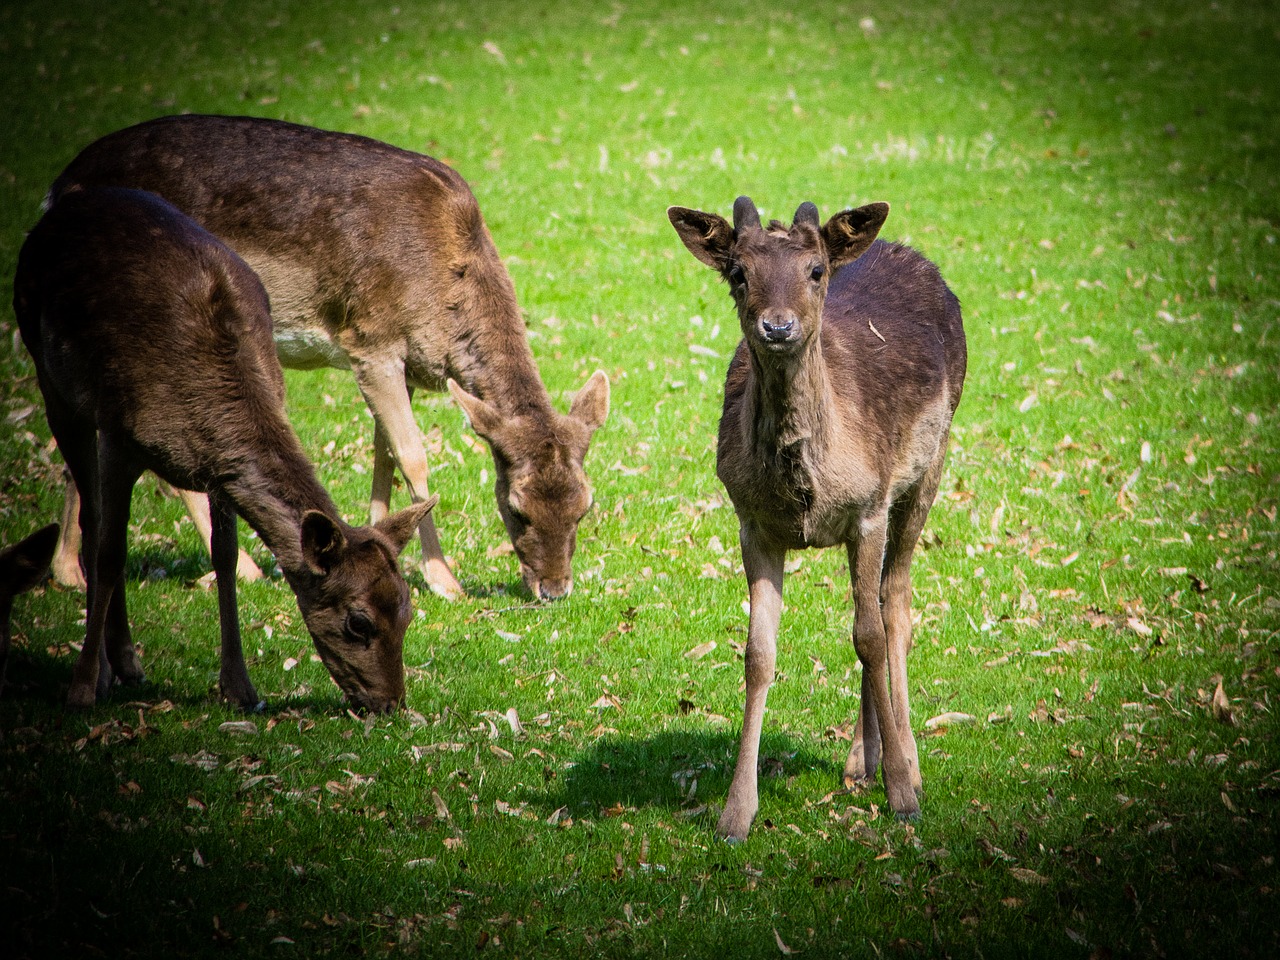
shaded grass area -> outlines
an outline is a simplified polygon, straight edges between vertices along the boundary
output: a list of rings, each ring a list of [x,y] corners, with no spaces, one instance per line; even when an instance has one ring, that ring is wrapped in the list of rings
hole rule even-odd
[[[129,606],[150,682],[81,717],[61,711],[84,599],[54,586],[18,601],[12,682],[0,705],[0,923],[16,955],[209,953],[572,956],[1103,956],[1269,955],[1277,950],[1277,558],[1277,82],[1268,65],[1280,20],[1251,4],[1019,3],[788,10],[750,2],[671,10],[667,5],[227,3],[13,4],[0,11],[0,82],[12,105],[0,154],[0,294],[7,303],[17,250],[51,178],[93,137],[152,116],[184,110],[268,115],[367,134],[447,159],[470,180],[514,279],[543,376],[559,404],[598,366],[611,374],[614,407],[587,460],[597,504],[580,531],[574,596],[552,607],[528,604],[492,501],[492,461],[443,397],[418,397],[446,549],[471,596],[446,606],[415,583],[416,619],[406,640],[410,709],[390,720],[349,716],[312,649],[281,579],[240,587],[249,668],[270,707],[249,733],[215,696],[217,627],[201,549],[179,506],[147,479],[135,494]],[[738,334],[725,289],[681,250],[662,213],[672,203],[726,212],[739,192],[782,219],[808,198],[824,212],[880,198],[894,204],[885,236],[910,242],[937,262],[964,304],[971,366],[944,485],[917,556],[912,702],[926,790],[922,820],[901,825],[882,813],[883,792],[837,793],[861,681],[851,648],[848,573],[842,552],[794,554],[764,741],[761,815],[748,843],[731,848],[711,834],[735,758],[745,620],[735,520],[712,471],[722,375]],[[9,543],[58,514],[60,473],[28,362],[8,310],[0,316],[0,540]],[[348,373],[289,373],[289,415],[349,520],[364,516],[372,426]]]

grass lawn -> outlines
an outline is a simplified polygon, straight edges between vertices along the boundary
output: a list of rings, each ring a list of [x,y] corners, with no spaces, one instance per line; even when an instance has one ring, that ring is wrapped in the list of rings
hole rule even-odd
[[[10,685],[0,702],[0,933],[7,956],[351,956],[994,957],[1273,956],[1280,952],[1280,743],[1280,539],[1280,201],[1280,11],[1248,2],[915,3],[787,8],[768,3],[338,2],[12,0],[0,10],[0,86],[7,103],[0,158],[0,544],[58,517],[61,467],[9,303],[16,254],[50,180],[91,139],[145,118],[182,111],[259,114],[365,134],[445,159],[470,181],[514,280],[543,377],[560,408],[596,367],[610,373],[613,407],[586,460],[597,503],[580,530],[574,595],[550,606],[528,602],[493,501],[493,461],[450,400],[419,396],[443,541],[469,597],[446,605],[414,578],[416,618],[406,639],[409,708],[389,719],[350,715],[312,650],[291,593],[279,577],[239,589],[251,672],[269,707],[250,727],[216,697],[217,608],[193,525],[149,477],[135,491],[128,602],[150,682],[81,715],[61,709],[82,627],[84,596],[52,585],[17,601]],[[791,554],[778,664],[762,746],[761,810],[748,842],[729,847],[712,834],[736,756],[746,619],[735,516],[713,473],[724,370],[739,335],[727,288],[685,252],[664,214],[671,203],[723,213],[744,192],[781,220],[811,199],[823,214],[878,199],[894,205],[882,236],[911,243],[936,262],[964,305],[971,361],[943,486],[916,558],[911,694],[925,788],[922,819],[906,825],[886,814],[883,790],[837,793],[859,695],[844,551]],[[348,520],[366,517],[373,424],[347,372],[288,373],[289,416]]]

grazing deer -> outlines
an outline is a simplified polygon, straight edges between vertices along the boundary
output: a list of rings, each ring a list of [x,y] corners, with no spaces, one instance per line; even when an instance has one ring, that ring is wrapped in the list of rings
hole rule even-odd
[[[221,631],[221,692],[244,710],[262,707],[243,660],[236,605],[236,513],[243,515],[278,560],[325,666],[354,707],[380,712],[394,709],[404,696],[403,639],[411,614],[408,589],[396,559],[434,498],[387,517],[371,528],[345,525],[284,416],[284,378],[274,350],[266,292],[253,272],[224,244],[162,199],[142,191],[107,188],[70,191],[42,217],[20,250],[13,304],[23,340],[34,360],[49,425],[79,489],[88,591],[86,638],[68,692],[68,706],[85,709],[107,693],[113,676],[134,683],[143,679],[126,615],[124,577],[131,488],[145,468],[180,488],[209,492]]]
[[[890,208],[882,202],[838,213],[821,227],[814,204],[801,204],[789,229],[776,221],[763,228],[753,202],[744,196],[734,204],[734,226],[713,214],[672,206],[667,215],[689,252],[728,280],[744,336],[728,369],[717,453],[717,471],[739,516],[742,557],[750,595],[744,718],[737,764],[717,833],[731,840],[744,840],[758,808],[757,761],[766,697],[774,676],[785,554],[790,549],[846,545],[855,603],[853,642],[863,668],[860,712],[844,774],[847,783],[872,781],[882,758],[888,802],[899,816],[918,816],[921,784],[915,740],[910,729],[906,662],[911,643],[909,562],[940,482],[952,417],[960,398],[967,361],[959,303],[932,264],[910,248],[875,240]]]
[[[592,501],[582,464],[591,436],[607,417],[610,385],[602,370],[591,375],[564,416],[554,411],[529,347],[513,287],[467,183],[444,163],[370,139],[264,119],[191,115],[157,119],[113,133],[88,146],[53,183],[47,201],[52,204],[74,186],[115,185],[149,190],[162,196],[232,247],[261,277],[271,300],[277,350],[283,366],[300,369],[350,368],[376,422],[370,517],[375,522],[387,513],[396,463],[415,502],[428,497],[427,453],[410,405],[413,389],[450,390],[493,452],[498,509],[514,545],[524,584],[537,599],[567,596],[572,586],[571,560],[579,523]],[[462,590],[446,563],[432,517],[426,513],[421,523],[422,573],[433,590],[452,599]]]
[[[0,551],[0,692],[4,690],[8,658],[11,645],[10,621],[14,597],[32,589],[42,581],[48,572],[58,538],[58,524],[49,524],[15,544]]]

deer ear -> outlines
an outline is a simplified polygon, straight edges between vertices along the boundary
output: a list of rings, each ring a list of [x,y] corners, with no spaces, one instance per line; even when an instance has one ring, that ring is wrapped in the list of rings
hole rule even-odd
[[[723,272],[728,264],[730,251],[735,239],[735,231],[726,220],[717,215],[672,205],[667,212],[670,221],[687,249],[701,262]]]
[[[17,595],[32,589],[43,579],[50,565],[59,534],[59,524],[50,524],[31,534],[17,544],[0,552],[0,597]]]
[[[450,378],[447,382],[448,389],[465,414],[473,430],[483,438],[490,442],[503,423],[502,415],[489,404],[464,390],[457,382]]]
[[[322,512],[308,509],[303,515],[301,525],[301,543],[305,564],[312,573],[322,576],[327,574],[339,560],[346,547],[346,538],[337,522]]]
[[[889,203],[875,202],[855,209],[843,211],[831,217],[822,228],[822,234],[832,268],[851,262],[867,250],[874,241],[887,217],[889,210]]]
[[[593,432],[603,424],[608,415],[610,400],[610,385],[606,374],[601,370],[596,370],[574,398],[571,404],[569,414],[587,426]]]
[[[395,547],[397,555],[401,553],[416,531],[421,521],[438,504],[439,496],[433,494],[422,501],[387,516],[375,524],[375,529],[389,538]]]

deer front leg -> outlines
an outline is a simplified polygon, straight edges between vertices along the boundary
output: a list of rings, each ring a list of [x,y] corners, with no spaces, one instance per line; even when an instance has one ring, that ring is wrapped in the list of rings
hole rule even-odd
[[[390,488],[390,466],[384,458],[390,453],[403,474],[413,503],[421,502],[429,496],[427,460],[422,435],[414,419],[402,362],[382,364],[361,364],[354,367],[357,383],[375,419],[375,444],[374,485],[371,507],[372,522],[377,522],[386,511]],[[462,588],[447,565],[431,511],[418,524],[422,553],[421,571],[429,587],[440,596],[452,600],[462,595]],[[378,429],[382,432],[383,442],[379,442]]]
[[[864,674],[864,699],[869,686],[876,721],[880,732],[885,789],[891,807],[901,818],[919,816],[919,806],[900,728],[906,719],[896,716],[890,696],[888,670],[888,645],[880,603],[880,593],[887,535],[888,510],[884,509],[862,519],[858,539],[849,547],[850,565],[855,601],[854,643]],[[859,772],[857,759],[852,750],[844,774],[852,778]]]
[[[174,490],[182,501],[197,530],[206,549],[212,557],[212,524],[209,501],[206,494],[174,487]],[[263,578],[263,573],[251,556],[237,545],[237,577],[247,582],[256,581]]]
[[[744,567],[749,586],[750,614],[745,660],[746,696],[738,756],[727,800],[717,826],[717,834],[732,842],[744,841],[758,809],[758,771],[759,745],[768,691],[774,677],[776,662],[776,642],[782,603],[782,585],[785,550],[760,547],[744,525],[741,532],[741,544]]]
[[[259,712],[265,708],[265,703],[261,701],[249,677],[243,654],[238,617],[236,570],[237,549],[236,514],[230,501],[220,493],[210,495],[208,500],[211,520],[211,550],[217,587],[221,640],[220,690],[223,696],[246,712]]]
[[[64,500],[59,537],[51,565],[51,571],[55,580],[62,585],[83,591],[87,589],[87,582],[81,564],[82,537],[80,523],[80,496],[75,482],[72,478],[69,470],[64,470]]]

